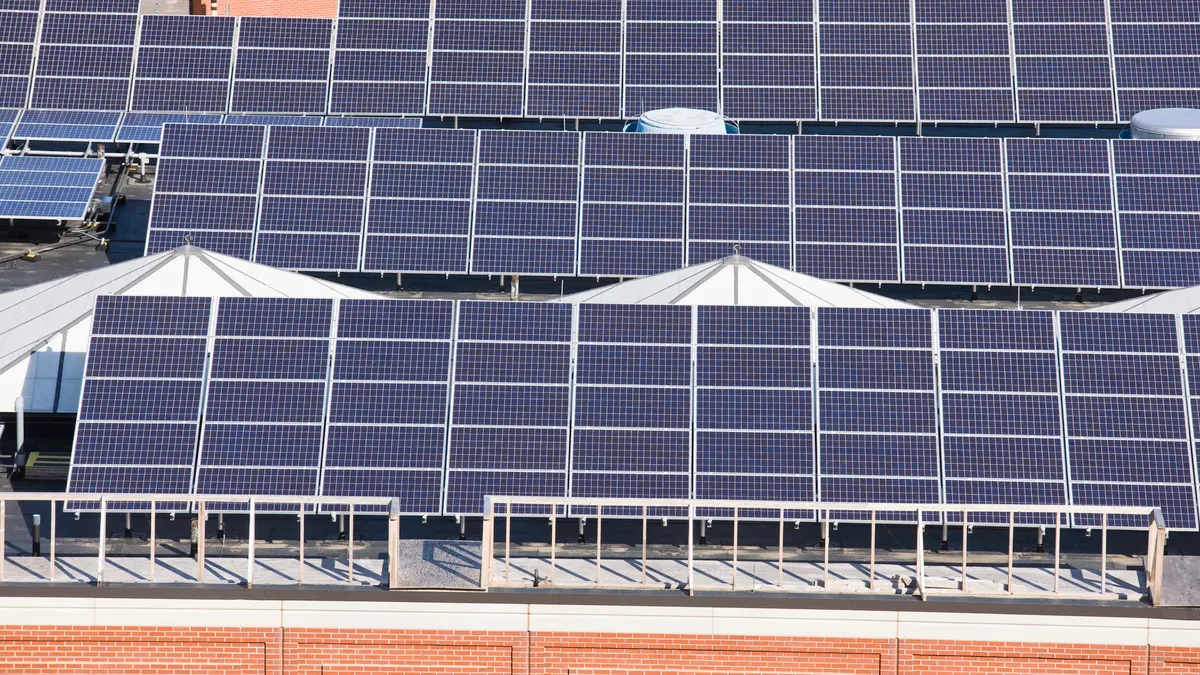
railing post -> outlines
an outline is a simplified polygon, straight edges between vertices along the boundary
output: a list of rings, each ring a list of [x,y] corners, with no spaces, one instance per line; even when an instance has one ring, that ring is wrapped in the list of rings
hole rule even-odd
[[[1053,590],[1055,594],[1059,594],[1060,578],[1060,566],[1061,528],[1062,512],[1056,512],[1055,533],[1054,571]]]
[[[354,584],[354,563],[353,554],[354,532],[354,504],[350,503],[348,511],[348,534],[347,543],[348,577],[348,583]]]
[[[1010,511],[1008,534],[1008,565],[1007,569],[1008,575],[1007,589],[1010,595],[1014,593],[1013,572],[1014,550],[1014,536],[1015,512]]]
[[[481,572],[480,585],[482,589],[486,590],[490,588],[493,562],[494,538],[494,504],[490,496],[485,496],[482,524],[481,543]]]
[[[917,588],[922,595],[922,599],[925,600],[924,570],[923,528],[924,530],[923,513],[918,506],[917,512],[916,553]],[[946,515],[944,511],[942,514],[943,521],[945,521]]]
[[[1148,564],[1147,580],[1153,579],[1148,588],[1152,604],[1156,606],[1162,604],[1162,588],[1165,560],[1164,560],[1166,533],[1160,509],[1155,508],[1151,513],[1151,528],[1154,533],[1153,544],[1153,564]],[[1148,573],[1153,569],[1153,577]]]
[[[694,594],[694,522],[696,510],[694,502],[689,502],[687,514],[688,524],[687,532],[688,534],[687,557],[687,583],[689,596]]]
[[[641,566],[642,580],[644,586],[647,582],[647,515],[648,507],[643,503],[642,510],[642,562]]]
[[[248,523],[248,555],[246,581],[246,587],[251,588],[253,584],[253,576],[255,557],[255,541],[256,537],[255,528],[255,501],[254,497],[250,497],[248,501],[249,520]]]
[[[398,498],[394,497],[389,501],[388,528],[388,589],[398,588],[400,535],[400,503]]]
[[[969,515],[965,508],[963,512],[962,533],[962,552],[961,575],[961,589],[965,595],[968,590],[967,555],[968,555],[968,525]]]
[[[50,563],[49,580],[54,582],[56,574],[56,526],[57,520],[56,516],[57,510],[57,500],[51,500],[50,505]]]
[[[597,504],[596,510],[597,519],[596,546],[596,582],[597,586],[601,586],[601,574],[602,570],[601,563],[602,520],[602,505]]]
[[[156,502],[151,499],[150,506],[150,557],[150,562],[149,577],[151,582],[154,582],[156,578],[156,513]]]
[[[876,531],[877,511],[873,509],[871,512],[870,535],[869,568],[869,590],[874,591],[876,582],[875,577],[876,541]]]
[[[557,512],[557,505],[551,504],[551,535],[550,566],[549,583],[554,586],[556,574],[556,534]],[[643,571],[643,583],[644,581],[644,569]]]
[[[511,566],[510,555],[511,533],[511,520],[512,502],[506,502],[505,553],[505,582],[510,584],[510,576]]]
[[[1107,512],[1101,513],[1101,555],[1100,578],[1100,594],[1105,595],[1107,587],[1107,526]]]
[[[736,591],[736,585],[738,570],[738,540],[739,508],[735,506],[733,514],[733,550],[732,569],[733,573],[732,580],[732,589]]]
[[[784,579],[784,531],[785,509],[780,506],[779,532],[778,567],[778,585],[780,590],[783,591]]]
[[[298,585],[304,585],[305,558],[304,552],[305,538],[305,517],[306,505],[301,504],[298,515],[299,531],[298,551],[299,559],[299,564]]]
[[[204,501],[200,501],[198,506],[197,519],[197,583],[203,583],[204,570],[205,560],[205,537],[206,509]]]
[[[105,563],[106,518],[107,514],[107,497],[102,497],[100,501],[100,514],[99,537],[98,556],[97,579],[97,585],[103,583],[103,575]]]
[[[823,587],[827,592],[829,588],[829,542],[830,538],[829,519],[830,512],[826,509],[823,523],[824,545],[823,550],[824,554],[823,561]]]

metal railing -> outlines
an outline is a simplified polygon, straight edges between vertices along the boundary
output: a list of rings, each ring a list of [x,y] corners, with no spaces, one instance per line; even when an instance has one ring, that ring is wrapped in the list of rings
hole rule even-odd
[[[295,513],[299,516],[299,572],[297,583],[304,584],[305,551],[304,516],[313,514],[316,507],[345,507],[349,526],[349,535],[346,542],[347,578],[351,584],[354,579],[354,533],[355,507],[387,507],[387,513],[357,514],[385,516],[388,520],[387,563],[387,587],[394,588],[398,577],[399,526],[399,499],[383,497],[264,496],[195,494],[43,493],[22,492],[18,493],[0,493],[0,582],[4,581],[5,516],[9,502],[50,502],[49,581],[55,581],[57,529],[56,511],[59,504],[97,504],[98,508],[86,509],[99,514],[99,521],[96,581],[103,584],[106,564],[107,515],[112,512],[128,512],[129,508],[111,508],[115,505],[137,504],[137,510],[149,513],[149,582],[155,582],[157,531],[157,515],[182,511],[196,513],[196,583],[204,583],[205,570],[206,523],[210,504],[221,504],[224,511],[232,511],[244,504],[248,521],[246,587],[254,584],[256,515]],[[185,505],[185,509],[169,506],[164,505]],[[295,510],[282,510],[281,505]]]
[[[927,588],[925,534],[929,514],[937,514],[946,523],[953,516],[962,516],[962,551],[957,593],[968,593],[971,587],[968,572],[968,541],[973,525],[1007,527],[1007,577],[1003,595],[1041,597],[1046,594],[1020,590],[1014,582],[1014,533],[1016,526],[1029,527],[1029,518],[1038,518],[1037,527],[1054,527],[1052,595],[1059,597],[1108,597],[1108,536],[1113,516],[1142,521],[1149,536],[1144,564],[1144,592],[1153,604],[1161,603],[1164,548],[1167,530],[1160,509],[1147,507],[1053,506],[1016,506],[989,504],[923,504],[742,501],[744,500],[620,499],[487,496],[484,508],[481,584],[484,589],[493,584],[493,565],[496,561],[496,518],[504,518],[503,581],[496,585],[511,584],[512,518],[550,518],[549,585],[557,584],[557,518],[568,515],[596,520],[595,581],[578,585],[602,587],[602,526],[605,509],[623,520],[640,518],[642,527],[640,571],[640,586],[646,587],[648,576],[647,549],[647,521],[669,511],[681,515],[669,517],[674,520],[686,519],[687,531],[685,588],[690,594],[696,591],[696,523],[711,519],[732,520],[731,583],[716,588],[738,590],[739,522],[764,522],[763,513],[778,513],[778,542],[775,566],[778,576],[776,590],[784,590],[785,566],[784,527],[788,513],[806,512],[815,514],[823,533],[820,590],[830,592],[830,524],[839,521],[838,514],[852,513],[871,529],[867,567],[867,590],[876,592],[876,526],[897,521],[894,514],[908,514],[916,531],[913,561],[915,567],[914,590],[924,600],[941,589]],[[1060,585],[1063,556],[1061,550],[1063,525],[1070,527],[1070,517],[1094,516],[1100,531],[1100,566],[1097,592],[1086,593],[1064,591]],[[706,511],[732,513],[732,518],[697,515]],[[971,524],[970,514],[986,517]],[[580,507],[594,513],[580,515]],[[891,518],[880,524],[882,513]],[[1123,525],[1120,529],[1142,529]],[[743,517],[753,511],[754,518]]]

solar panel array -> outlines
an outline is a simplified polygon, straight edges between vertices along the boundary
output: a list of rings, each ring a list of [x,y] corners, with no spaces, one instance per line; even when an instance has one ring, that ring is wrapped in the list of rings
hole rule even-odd
[[[0,218],[51,220],[82,220],[87,213],[96,187],[105,168],[104,159],[18,156],[2,156],[0,160]]]
[[[193,241],[242,258],[298,270],[624,277],[659,273],[730,255],[735,247],[758,260],[829,280],[849,282],[1152,288],[1200,284],[1200,142],[820,136],[685,136],[645,134],[388,129],[333,130],[329,128],[168,125],[147,245],[150,254]],[[199,213],[179,194],[223,195],[243,206],[236,224],[213,224],[233,207]],[[286,173],[274,158],[263,156],[264,138],[286,136],[295,148]],[[301,217],[280,213],[281,196],[310,197],[309,206],[340,209]],[[235,155],[240,174],[215,178]],[[358,139],[350,147],[325,142],[333,136]],[[236,244],[214,232],[240,230]],[[198,146],[223,147],[223,151],[197,156]]]
[[[479,514],[485,494],[556,496],[1019,504],[1161,505],[1169,528],[1197,529],[1193,402],[1200,394],[1193,374],[1200,365],[1200,323],[1189,316],[986,310],[836,309],[479,302],[474,301],[120,297],[98,298],[68,491],[397,496],[406,514]],[[1144,526],[1118,518],[1109,526]],[[1021,522],[1046,523],[1035,513]]]
[[[1152,4],[1135,0],[1072,0],[1047,8],[1042,0],[981,0],[967,5],[936,0],[801,0],[797,2],[741,0],[592,0],[585,9],[567,0],[412,0],[396,3],[363,0],[341,3],[339,19],[306,19],[136,15],[135,0],[112,1],[97,12],[88,2],[16,0],[3,9],[6,29],[0,36],[0,107],[191,113],[277,113],[582,118],[629,118],[649,109],[677,106],[704,108],[745,120],[1109,123],[1128,120],[1137,111],[1159,107],[1200,105],[1200,10],[1187,3]]]

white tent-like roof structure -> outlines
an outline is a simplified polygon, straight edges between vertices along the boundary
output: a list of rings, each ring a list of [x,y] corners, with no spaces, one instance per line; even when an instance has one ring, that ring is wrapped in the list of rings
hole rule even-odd
[[[783,306],[868,308],[913,308],[913,305],[756,261],[741,255],[734,255],[685,268],[557,298],[550,302],[571,303],[718,305]]]
[[[1147,313],[1180,314],[1200,313],[1200,286],[1195,286],[1174,290],[1166,291],[1106,304],[1086,310],[1092,312],[1127,313]]]
[[[95,297],[99,295],[292,297],[315,298],[381,298],[375,294],[185,245],[177,249],[5,293],[0,295],[0,411],[13,412],[15,398],[24,395],[26,412],[77,412]]]

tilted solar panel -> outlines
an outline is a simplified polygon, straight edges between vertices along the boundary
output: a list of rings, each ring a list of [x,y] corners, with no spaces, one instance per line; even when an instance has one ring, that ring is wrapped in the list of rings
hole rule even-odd
[[[1036,0],[1012,0],[1012,14],[1017,93],[1017,120],[1025,122],[1107,122],[1115,120],[1111,72],[1111,56],[1107,32],[1104,0],[1071,0],[1050,4]]]
[[[580,117],[615,118],[621,116],[622,18],[622,0],[595,0],[583,4],[569,0],[532,0],[530,6],[528,84],[526,95],[526,115],[530,117]]]
[[[35,73],[30,99],[30,107],[52,109],[126,110],[128,103],[138,19],[136,13],[106,13],[104,8],[84,7],[80,5],[62,4],[54,6],[73,9],[52,9],[48,6],[43,14]]]
[[[95,188],[105,168],[105,160],[97,158],[75,158],[16,156],[0,156],[0,217],[30,220],[81,220],[87,214]]]
[[[111,142],[115,139],[122,117],[121,112],[70,110],[40,110],[31,109],[22,111],[11,136],[21,140]]]
[[[370,114],[421,114],[425,111],[427,54],[429,47],[430,0],[398,4],[384,13],[366,15],[361,18],[352,18],[356,10],[352,8],[349,16],[344,12],[338,22],[331,91],[330,112]]]
[[[840,121],[915,120],[913,46],[909,0],[824,0],[819,3],[820,17],[819,52],[819,119]]]
[[[1188,2],[1164,3],[1149,3],[1139,0],[1110,0],[1112,41],[1118,104],[1118,119],[1123,122],[1130,120],[1134,114],[1144,110],[1173,107],[1200,108],[1200,4]]]
[[[33,66],[39,16],[39,1],[7,7],[0,12],[0,108],[23,108],[27,105]]]
[[[794,142],[795,270],[821,278],[840,281],[900,281],[896,176],[897,139],[883,137],[796,136]]]
[[[575,273],[579,188],[579,134],[571,132],[507,132],[486,130],[480,132],[473,228],[471,273],[570,275]]]
[[[1049,139],[1007,139],[1006,144],[1008,180],[1007,190],[1012,250],[1014,284],[1034,286],[1064,286],[1114,287],[1120,285],[1109,158],[1109,143],[1101,140]]]
[[[1200,176],[1196,173],[1200,164],[1200,141],[1135,141],[1113,140],[1112,147],[1124,285],[1133,288],[1190,286],[1200,282]]]
[[[130,109],[148,111],[224,112],[228,109],[234,37],[236,28],[235,19],[230,17],[147,15],[142,21]]]
[[[917,0],[915,22],[919,116],[922,121],[953,122],[1010,122],[1015,120],[1007,0],[985,0],[967,3],[944,0]]]
[[[819,494],[821,501],[914,503],[940,501],[937,404],[934,374],[932,313],[926,310],[821,308],[817,311],[818,355],[817,445]],[[876,514],[880,520],[913,519],[913,514]],[[870,516],[846,513],[842,520],[855,520]]]
[[[408,270],[414,272],[464,273],[468,268],[468,249],[471,230],[477,133],[469,130],[433,129],[381,129],[376,132],[363,264],[364,271]]]
[[[684,136],[661,134],[585,133],[583,138],[584,168],[581,212],[580,275],[634,276],[655,274],[683,267],[684,193]]]
[[[1005,217],[1001,142],[997,139],[942,138],[900,138],[901,228],[904,281],[911,282],[978,284],[1006,284],[1010,281]]]
[[[738,119],[816,119],[814,13],[813,2],[806,0],[724,0],[722,7],[722,92],[723,114]]]
[[[939,387],[939,399],[946,503],[998,505],[1066,504],[1066,482],[1054,319],[1052,312],[988,310],[938,310]],[[1054,524],[1051,516],[1025,513],[1016,518],[1016,523]],[[1007,523],[1007,516],[968,513],[969,522]],[[950,514],[961,523],[961,514]]]
[[[692,418],[692,307],[671,305],[600,305],[579,304],[570,491],[573,497],[686,498],[690,495]],[[581,507],[571,510],[578,515],[593,514],[595,510]],[[615,508],[609,515],[623,513]]]
[[[454,0],[437,2],[433,27],[427,110],[430,115],[499,116],[521,117],[523,111],[526,41],[526,3],[509,0]]]
[[[694,135],[690,137],[689,172],[689,205],[687,217],[688,264],[692,265],[731,255],[737,245],[741,253],[757,260],[787,269],[792,269],[791,183],[789,138],[785,136]]]
[[[322,464],[322,496],[399,496],[403,514],[436,514],[442,511],[442,500],[448,382],[450,377],[454,303],[443,301],[340,300],[326,440]]]
[[[1161,506],[1168,528],[1193,529],[1197,528],[1193,449],[1189,447],[1189,433],[1176,316],[1167,315],[1062,312],[1058,314],[1071,497],[1075,505]],[[1109,526],[1143,527],[1142,518],[1109,517]],[[1076,527],[1099,526],[1099,516],[1075,516]]]
[[[123,143],[161,143],[163,125],[170,123],[193,124],[222,124],[223,115],[215,114],[209,115],[199,114],[195,115],[183,113],[149,113],[131,112],[125,114],[121,120],[121,124],[116,136],[116,141]]]
[[[230,111],[254,113],[325,113],[328,108],[328,89],[332,33],[332,20],[321,19],[244,17],[240,21]]]
[[[812,501],[815,495],[815,469],[809,309],[797,307],[701,306],[696,309],[696,398],[694,496],[699,499],[728,499],[774,501]],[[779,514],[741,510],[739,517],[777,518]],[[700,516],[732,517],[731,509]],[[811,517],[806,514],[788,513],[787,518]]]
[[[190,297],[99,296],[96,301],[67,490],[71,492],[190,493],[200,423],[212,298]],[[142,510],[150,505],[125,505],[131,510]]]
[[[568,304],[459,302],[452,407],[444,511],[450,514],[477,514],[482,512],[484,495],[566,496],[571,403],[572,345],[572,306]]]
[[[332,300],[314,299],[230,297],[218,300],[194,491],[199,494],[316,495],[327,406],[331,356]],[[246,510],[246,504],[213,505],[214,510]],[[269,505],[261,510],[297,510],[287,505]]]
[[[624,96],[623,111],[624,117],[634,117],[651,110],[672,107],[683,107],[717,111],[719,96],[717,75],[718,67],[718,33],[716,0],[691,0],[687,2],[662,3],[655,0],[626,0]]]

